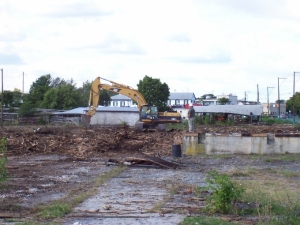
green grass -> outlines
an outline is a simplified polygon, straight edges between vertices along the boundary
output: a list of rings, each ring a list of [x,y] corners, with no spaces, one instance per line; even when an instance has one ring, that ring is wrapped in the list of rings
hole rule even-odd
[[[178,224],[181,225],[233,225],[237,223],[228,222],[215,217],[210,217],[202,216],[200,217],[186,217],[183,221]]]
[[[281,154],[271,155],[261,156],[261,158],[263,158],[265,162],[281,161],[288,162],[300,162],[300,154],[291,154],[287,153],[285,154]]]
[[[7,177],[6,168],[7,158],[5,154],[6,154],[7,150],[7,143],[6,138],[1,138],[0,143],[0,184],[5,181]]]
[[[72,212],[72,204],[68,203],[57,203],[52,205],[48,207],[47,207],[40,213],[40,217],[44,219],[48,219],[61,217],[64,216],[64,215]]]
[[[167,124],[167,130],[175,129],[178,130],[187,130],[188,128],[188,121],[186,120],[184,121],[183,121],[180,123],[173,123]]]

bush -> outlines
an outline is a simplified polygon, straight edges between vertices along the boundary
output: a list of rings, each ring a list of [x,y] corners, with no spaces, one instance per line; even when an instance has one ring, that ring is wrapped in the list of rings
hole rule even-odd
[[[6,143],[7,143],[5,138],[2,138],[0,141],[0,184],[4,181],[5,181],[7,177],[6,172],[6,168],[7,156],[6,158],[5,154],[7,150],[7,148]]]
[[[206,201],[208,204],[205,208],[210,212],[214,213],[218,212],[223,213],[229,213],[232,206],[234,206],[237,199],[241,197],[245,190],[242,186],[238,186],[233,183],[228,176],[229,175],[219,174],[217,171],[213,170],[213,171],[208,173],[208,178],[207,176],[206,181],[208,184],[207,188],[212,191],[212,193],[208,198],[207,196]]]

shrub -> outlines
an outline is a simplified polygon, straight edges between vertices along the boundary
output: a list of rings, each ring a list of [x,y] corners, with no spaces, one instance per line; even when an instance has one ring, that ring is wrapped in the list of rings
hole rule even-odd
[[[6,143],[7,143],[5,138],[2,138],[0,141],[0,184],[4,181],[5,181],[7,177],[6,172],[6,167],[7,157],[5,156],[6,150],[7,152],[7,147]]]
[[[212,194],[208,197],[206,199],[207,204],[206,209],[211,212],[229,213],[231,208],[235,203],[237,199],[241,197],[245,190],[242,186],[238,186],[233,183],[228,176],[228,175],[223,174],[219,174],[217,171],[213,170],[214,171],[209,172],[206,181],[208,184],[207,188],[212,191]]]

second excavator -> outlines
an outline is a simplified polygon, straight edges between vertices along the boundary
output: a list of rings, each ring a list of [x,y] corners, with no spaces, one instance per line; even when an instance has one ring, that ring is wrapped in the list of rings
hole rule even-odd
[[[91,86],[90,94],[89,99],[89,108],[87,112],[81,116],[81,120],[86,127],[90,127],[90,121],[92,116],[95,115],[97,109],[100,96],[100,90],[102,89],[121,94],[131,98],[131,99],[137,103],[137,107],[139,112],[139,120],[135,125],[136,131],[141,131],[145,128],[153,129],[157,129],[159,131],[166,131],[166,123],[181,123],[181,116],[178,112],[173,110],[162,112],[158,112],[157,106],[147,104],[146,100],[140,92],[128,86],[121,84],[99,77],[97,77],[93,82]],[[100,79],[110,82],[110,84],[102,84]]]

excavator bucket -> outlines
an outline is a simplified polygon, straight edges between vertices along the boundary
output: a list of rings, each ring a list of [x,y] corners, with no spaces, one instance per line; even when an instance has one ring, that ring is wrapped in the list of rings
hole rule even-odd
[[[92,116],[84,114],[82,115],[81,116],[81,120],[83,124],[84,124],[86,128],[89,128],[90,127],[90,123],[91,117]]]

